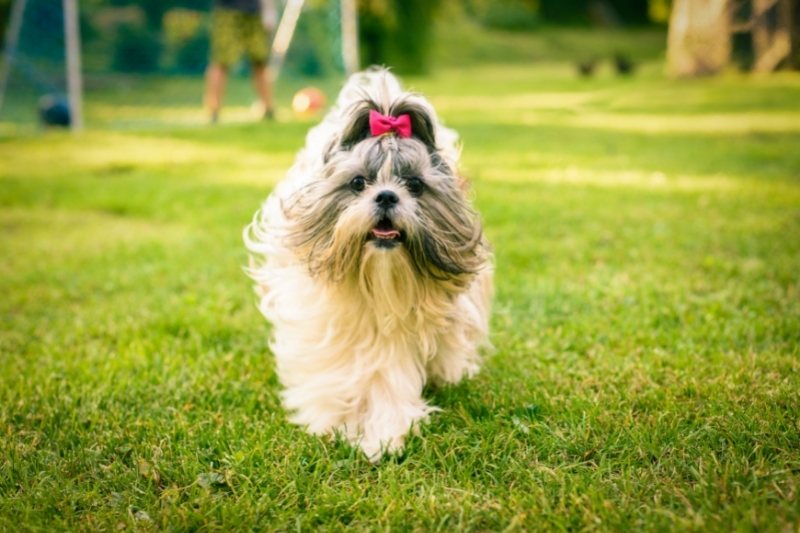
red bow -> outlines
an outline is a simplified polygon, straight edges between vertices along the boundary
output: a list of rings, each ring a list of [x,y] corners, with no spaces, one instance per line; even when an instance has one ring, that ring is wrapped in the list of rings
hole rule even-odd
[[[412,133],[411,120],[409,114],[402,114],[396,117],[383,115],[374,110],[370,110],[369,120],[371,135],[376,136],[387,133],[396,132],[400,138],[406,138],[411,137]]]

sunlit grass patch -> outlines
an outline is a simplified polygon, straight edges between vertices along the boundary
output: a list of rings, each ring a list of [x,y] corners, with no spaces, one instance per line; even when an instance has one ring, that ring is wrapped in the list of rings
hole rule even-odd
[[[617,129],[655,134],[680,132],[689,133],[714,133],[735,134],[757,132],[766,132],[795,133],[800,132],[800,111],[792,112],[777,110],[773,112],[720,113],[680,115],[682,114],[655,115],[596,113],[583,114],[566,121],[576,126],[603,129]],[[519,122],[528,123],[527,116],[520,116]],[[529,120],[535,124],[537,120],[534,116]]]
[[[106,253],[109,248],[157,240],[176,241],[187,236],[180,228],[156,223],[148,219],[129,218],[123,211],[75,211],[37,207],[24,209],[17,208],[7,209],[0,212],[0,227],[8,238],[10,259],[15,260],[21,254],[38,255],[49,262],[72,254],[84,257],[88,255]],[[13,238],[24,234],[24,239]]]
[[[488,66],[413,81],[432,96],[444,118],[463,135],[464,169],[495,253],[497,290],[492,325],[493,352],[479,376],[454,388],[428,388],[425,395],[441,408],[402,456],[373,466],[346,445],[309,436],[287,423],[267,342],[269,327],[257,313],[240,232],[302,144],[308,120],[135,130],[8,139],[0,141],[0,318],[0,530],[206,529],[509,530],[559,529],[664,530],[793,530],[800,521],[797,499],[800,431],[800,160],[795,75],[756,80],[739,76],[673,86],[651,70],[631,79],[577,80],[568,64],[541,66]],[[182,94],[186,86],[162,87],[166,94]]]
[[[227,183],[274,184],[281,177],[294,155],[292,149],[276,150],[273,144],[266,139],[263,146],[272,150],[213,143],[197,143],[162,134],[148,135],[128,134],[93,131],[81,136],[80,143],[68,134],[54,134],[47,137],[47,142],[26,143],[26,150],[15,150],[21,141],[9,140],[1,146],[7,166],[4,173],[25,179],[53,177],[53,167],[41,164],[45,160],[51,161],[54,166],[79,178],[93,177],[97,180],[136,178],[146,179],[148,172],[166,173],[180,178],[211,182],[219,181]],[[225,136],[223,128],[219,137]]]
[[[480,174],[481,178],[490,181],[504,181],[522,183],[535,183],[539,182],[564,186],[572,185],[578,187],[592,186],[607,187],[628,187],[656,191],[727,191],[740,188],[745,184],[740,181],[722,176],[668,175],[661,172],[652,172],[632,170],[610,171],[600,171],[587,167],[568,166],[564,168],[542,170],[520,169],[502,169],[494,170],[489,166]]]

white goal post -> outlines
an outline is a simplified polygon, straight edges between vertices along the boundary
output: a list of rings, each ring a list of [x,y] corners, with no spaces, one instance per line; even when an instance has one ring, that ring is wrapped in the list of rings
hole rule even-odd
[[[351,75],[359,69],[358,32],[357,19],[357,11],[356,0],[341,0],[341,7],[342,45],[342,56],[346,75]]]
[[[70,127],[73,132],[80,132],[83,128],[83,115],[82,110],[83,104],[82,91],[81,56],[80,36],[78,6],[78,0],[63,0],[65,32],[65,42],[68,97],[70,112]]]

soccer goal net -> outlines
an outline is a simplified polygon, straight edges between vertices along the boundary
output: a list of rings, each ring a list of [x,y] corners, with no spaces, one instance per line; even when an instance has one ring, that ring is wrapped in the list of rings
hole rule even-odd
[[[71,97],[69,71],[69,10],[64,8],[71,2],[77,7],[76,11],[83,120],[88,128],[130,128],[203,124],[209,120],[203,106],[204,76],[211,54],[213,0],[12,0],[5,14],[2,62],[0,66],[0,129],[16,131],[48,125],[60,125],[76,116]],[[262,18],[268,28],[267,47],[274,50],[270,58],[273,76],[278,75],[273,87],[278,114],[288,114],[292,93],[309,84],[330,92],[339,83],[347,69],[347,23],[342,24],[355,0],[260,0],[272,8],[262,11]],[[231,122],[253,120],[257,115],[249,61],[242,57],[229,67],[224,94],[224,119]]]

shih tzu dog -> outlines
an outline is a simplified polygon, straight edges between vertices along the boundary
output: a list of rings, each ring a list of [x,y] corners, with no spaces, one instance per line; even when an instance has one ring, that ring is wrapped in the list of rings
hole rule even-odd
[[[323,122],[308,132],[306,143],[284,180],[274,190],[243,234],[252,261],[247,271],[256,283],[260,310],[273,326],[271,344],[283,390],[282,400],[293,421],[314,434],[339,434],[358,447],[372,460],[403,449],[405,436],[436,409],[421,397],[425,383],[452,384],[476,373],[480,363],[479,347],[487,343],[493,270],[491,256],[478,216],[468,200],[466,180],[458,174],[457,134],[440,124],[429,102],[419,95],[403,91],[394,75],[378,69],[352,75]]]

